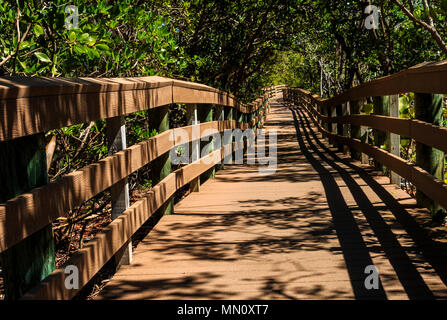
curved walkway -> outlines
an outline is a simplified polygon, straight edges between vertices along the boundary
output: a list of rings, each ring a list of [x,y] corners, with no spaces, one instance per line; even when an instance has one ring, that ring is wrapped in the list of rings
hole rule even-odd
[[[447,268],[446,227],[430,228],[428,211],[417,207],[414,200],[368,166],[353,161],[327,144],[316,131],[304,110],[285,105],[279,97],[273,104],[264,129],[276,129],[278,134],[278,168],[274,175],[258,175],[258,165],[226,165],[225,170],[218,171],[215,178],[202,185],[199,193],[193,193],[176,205],[175,214],[164,217],[135,250],[133,264],[120,269],[97,298],[103,299],[409,299],[447,298]],[[379,289],[365,289],[365,267],[375,265],[380,275]]]

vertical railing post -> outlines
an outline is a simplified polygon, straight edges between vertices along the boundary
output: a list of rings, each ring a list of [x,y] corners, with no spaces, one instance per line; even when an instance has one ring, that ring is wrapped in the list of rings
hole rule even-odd
[[[322,116],[326,116],[326,106],[323,104],[318,104],[320,108],[320,112]],[[323,120],[322,118],[320,124],[323,129],[327,130],[327,125]]]
[[[231,134],[225,134],[225,131],[224,134],[224,139],[222,145],[226,148],[228,148],[228,146],[226,145],[230,145],[231,151],[224,158],[224,164],[231,164],[232,162],[232,146],[233,138],[232,129],[229,130],[231,130]],[[232,121],[234,113],[236,113],[236,109],[235,109],[231,107],[225,107],[224,114],[225,112],[225,120],[228,121]],[[225,153],[225,149],[224,148],[224,151]]]
[[[151,173],[152,185],[154,186],[166,177],[172,172],[171,165],[170,152],[167,152],[151,162]],[[169,128],[169,105],[155,108],[149,110],[149,122],[150,130],[156,130],[158,134],[170,129]],[[160,216],[163,215],[167,215],[173,213],[173,200],[174,199],[170,198],[160,207],[156,214]]]
[[[336,106],[331,106],[329,110],[329,116],[332,118],[337,116],[337,110]],[[336,134],[337,132],[337,124],[335,123],[330,123],[329,126],[329,131]],[[336,140],[334,139],[330,139],[329,141],[332,146],[337,147]]]
[[[5,300],[17,300],[26,292],[50,274],[55,268],[55,251],[51,223],[0,254],[0,262],[3,271],[5,292]],[[47,184],[48,180],[45,147],[45,133],[39,133],[10,141],[0,142],[0,204],[8,200],[37,187]]]
[[[345,116],[349,115],[350,113],[350,106],[348,102],[347,102],[342,105],[342,115]],[[343,136],[348,137],[349,137],[350,129],[350,124],[344,123],[346,124],[342,124],[342,128]],[[343,145],[343,152],[346,156],[349,152],[349,146],[347,145]]]
[[[325,130],[330,131],[331,131],[332,127],[331,126],[333,125],[328,122],[325,122],[324,125]],[[324,115],[327,117],[331,116],[330,115],[330,111],[329,107],[325,106],[324,109]],[[328,142],[329,141],[329,137],[327,137]]]
[[[263,112],[263,115],[260,117],[259,122],[259,128],[262,129],[265,121],[265,119],[267,112],[267,100],[265,94],[262,96],[261,103],[261,112]]]
[[[415,118],[419,120],[439,126],[442,126],[443,116],[443,102],[442,104],[443,95],[439,94],[427,94],[415,93]],[[444,182],[444,152],[416,141],[416,164],[434,176]],[[416,199],[418,204],[427,208],[430,210],[434,220],[442,218],[444,211],[442,207],[431,199],[421,191],[417,189],[416,192]]]
[[[242,112],[235,108],[233,112],[234,119],[236,120],[236,129],[242,130],[241,127],[243,121]],[[239,135],[236,135],[234,136],[235,148],[232,154],[233,161],[234,163],[236,159],[237,149],[239,146],[240,140],[237,140],[237,139]]]
[[[317,110],[320,114],[324,116],[325,114],[325,107],[323,103],[316,101],[311,100],[313,99],[307,98],[309,101],[309,105],[311,106],[315,106]],[[324,129],[326,129],[326,124],[323,120],[322,118],[317,118],[317,120],[320,126]]]
[[[256,119],[258,112],[259,109],[256,109],[252,112],[251,113],[251,120],[250,120],[252,127],[252,131],[253,129],[255,136],[255,140],[256,138],[256,132],[257,126]],[[255,101],[253,105],[254,105],[255,109],[256,108],[258,107],[258,103]]]
[[[389,115],[389,96],[377,96],[373,98],[373,115]],[[374,146],[381,148],[383,145],[385,150],[389,150],[389,133],[374,129],[373,130],[373,134],[374,140],[373,142]],[[378,162],[374,160],[374,165],[377,169],[382,171],[383,173],[387,173],[387,168]]]
[[[238,111],[238,115],[237,122],[240,130],[243,132],[245,127],[246,118],[246,114],[240,111]],[[243,135],[239,135],[239,141],[236,141],[237,145],[236,144],[236,148],[242,148],[242,152],[241,153],[242,155],[245,154],[245,147]],[[234,158],[236,161],[236,155],[240,153],[237,150],[234,154]]]
[[[394,155],[400,157],[400,136],[396,134],[392,133],[390,133],[390,152]],[[399,117],[399,95],[392,95],[391,97],[390,95],[389,115],[392,117]],[[395,184],[400,187],[401,183],[401,177],[394,172],[392,170],[390,173],[390,183]]]
[[[357,139],[364,143],[368,143],[367,128],[363,126],[351,125],[350,128],[350,134],[351,138]],[[355,100],[350,102],[350,111],[351,115],[361,114],[362,105],[366,102],[363,100]],[[368,161],[368,155],[367,155],[355,149],[351,148],[351,159],[358,160],[367,165]]]
[[[342,136],[343,134],[343,129],[344,125],[341,123],[335,123],[336,129],[336,134]],[[334,108],[336,112],[336,116],[342,116],[343,114],[343,105],[339,104]],[[343,152],[344,148],[343,149],[343,144],[339,143],[336,144],[339,152]]]
[[[224,121],[225,119],[225,110],[224,106],[216,106],[215,109],[215,114],[214,116],[215,120],[220,121]],[[214,145],[215,150],[216,149],[222,146],[223,146],[224,140],[224,133],[223,131],[220,135],[221,139],[221,146]],[[216,171],[219,170],[223,170],[224,168],[224,162],[222,161],[221,163],[216,165]]]
[[[192,130],[193,133],[192,140],[189,144],[190,155],[189,155],[191,163],[200,158],[200,132],[199,133],[199,137],[194,137],[194,130]],[[188,126],[194,125],[198,124],[198,113],[197,104],[187,104],[186,107],[186,121]],[[200,175],[190,182],[189,187],[191,192],[200,192]],[[199,140],[193,140],[198,138]]]
[[[320,103],[314,103],[311,101],[307,103],[307,106],[311,108],[314,107],[317,112],[321,114],[323,114],[322,107]],[[317,123],[321,126],[323,125],[322,121],[317,115],[316,117]],[[305,97],[306,102],[309,100],[307,99],[309,98]]]
[[[108,147],[108,154],[110,155],[116,152],[126,149],[126,139],[125,116],[117,116],[119,117],[108,118],[106,121],[106,125],[107,131],[106,131]],[[111,193],[112,211],[111,215],[113,220],[120,216],[130,205],[128,180],[127,182],[127,177],[110,187],[111,189]],[[122,265],[129,265],[132,261],[132,242],[128,241],[117,253],[114,257],[115,262],[115,266],[117,269]]]
[[[262,117],[261,124],[261,128],[265,127],[264,126],[265,121],[266,122],[269,111],[269,100],[267,96],[265,94],[262,102],[263,104],[263,109],[264,113]]]
[[[213,107],[212,105],[204,104],[205,105],[200,105],[198,109],[198,116],[199,120],[201,123],[213,121]],[[213,167],[205,172],[206,173],[201,174],[200,179],[202,185],[206,180],[214,178],[215,174],[215,168],[213,165]],[[205,147],[208,146],[209,153],[213,152],[214,150],[214,146],[213,142],[212,137],[209,137],[209,141],[202,141],[200,145],[201,152],[201,156]]]

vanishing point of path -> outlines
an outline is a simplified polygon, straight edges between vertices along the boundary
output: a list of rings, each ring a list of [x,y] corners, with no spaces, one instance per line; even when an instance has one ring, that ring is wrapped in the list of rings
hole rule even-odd
[[[97,298],[104,299],[430,299],[447,297],[447,260],[446,229],[442,227],[430,227],[428,212],[417,207],[414,200],[368,166],[352,161],[323,140],[305,111],[284,104],[280,96],[273,104],[265,126],[267,130],[276,129],[278,136],[278,165],[276,173],[271,175],[258,175],[258,165],[226,165],[225,170],[217,171],[216,178],[203,184],[199,193],[193,193],[176,205],[174,214],[162,218],[158,224],[136,248],[132,265],[120,269]],[[364,283],[366,276],[364,268],[375,264],[380,274],[380,289],[366,290]]]

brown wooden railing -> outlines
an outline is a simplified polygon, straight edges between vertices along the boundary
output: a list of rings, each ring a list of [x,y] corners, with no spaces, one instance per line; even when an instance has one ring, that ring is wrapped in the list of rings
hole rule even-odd
[[[145,141],[138,143],[79,170],[66,174],[57,180],[24,193],[0,205],[0,253],[12,247],[94,196],[115,185],[131,174],[180,144],[178,130],[187,130],[191,141],[193,126],[200,126],[200,138],[205,137],[207,128],[222,132],[226,129],[254,129],[262,127],[270,108],[269,99],[281,90],[281,86],[267,88],[259,98],[248,104],[241,103],[232,95],[204,85],[159,77],[104,79],[81,78],[77,79],[47,78],[0,78],[0,143],[62,127],[93,121],[118,117],[139,111],[157,108],[175,103],[182,103],[195,108],[212,105],[224,107],[233,112],[225,112],[225,119],[167,130]],[[168,175],[147,192],[143,199],[136,202],[126,209],[114,220],[65,263],[24,295],[24,299],[70,299],[130,240],[132,236],[148,219],[157,210],[181,187],[197,179],[215,165],[209,159],[222,159],[239,148],[244,148],[244,141],[236,141],[225,145],[193,163],[185,165]],[[64,284],[66,276],[64,272],[66,265],[75,265],[79,271],[79,289],[67,290]]]
[[[360,128],[370,127],[378,131],[414,139],[417,144],[423,145],[447,152],[447,128],[428,122],[415,119],[409,119],[399,118],[399,104],[397,94],[411,92],[415,93],[416,107],[428,114],[437,112],[442,115],[442,98],[436,100],[438,105],[434,106],[433,94],[447,94],[447,61],[434,63],[424,63],[390,76],[385,77],[360,85],[332,98],[322,98],[305,90],[297,88],[287,88],[283,90],[284,99],[297,105],[305,107],[320,132],[332,142],[337,145],[343,145],[349,147],[352,152],[356,150],[372,158],[392,171],[392,174],[396,174],[406,179],[415,185],[417,190],[441,206],[447,209],[447,186],[442,175],[434,167],[444,166],[444,157],[437,163],[429,163],[431,149],[424,149],[425,154],[419,154],[415,163],[403,159],[399,156],[400,140],[393,139],[387,149],[382,148],[378,145],[372,145],[361,139]],[[393,117],[389,114],[381,115],[374,114],[366,115],[359,114],[362,106],[367,98],[372,98],[376,106],[375,97],[391,96],[388,101],[390,110],[394,112]],[[400,184],[398,178],[394,183]]]

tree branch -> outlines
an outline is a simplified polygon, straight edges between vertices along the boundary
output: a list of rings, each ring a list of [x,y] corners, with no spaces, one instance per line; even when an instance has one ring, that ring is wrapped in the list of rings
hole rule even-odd
[[[435,40],[439,47],[446,56],[447,54],[447,46],[443,40],[435,27],[415,17],[399,0],[393,0],[394,3],[401,8],[402,11],[415,23],[421,26],[427,30],[431,35],[434,40]]]

